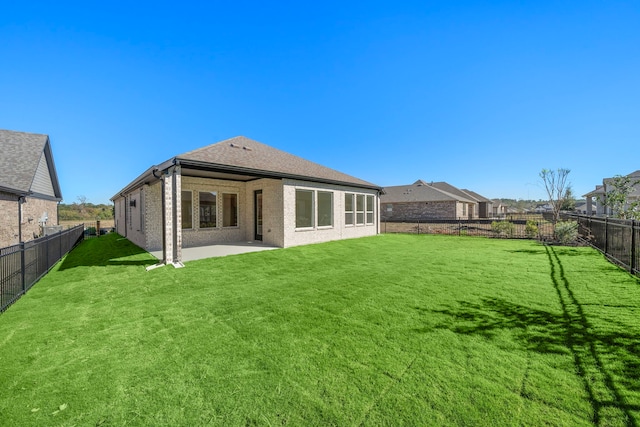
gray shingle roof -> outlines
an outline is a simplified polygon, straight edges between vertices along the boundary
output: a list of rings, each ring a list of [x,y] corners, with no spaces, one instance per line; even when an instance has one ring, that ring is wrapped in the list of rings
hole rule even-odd
[[[305,178],[324,181],[356,185],[361,187],[380,188],[376,185],[371,183],[304,159],[243,136],[239,136],[176,156],[177,161],[200,162],[214,166],[239,168],[246,172],[252,171],[265,173],[273,173],[283,176]]]
[[[429,184],[421,180],[419,180],[410,185],[384,187],[384,194],[381,195],[381,203],[421,202],[452,201],[474,202],[468,196],[462,197],[444,190],[436,187],[433,183]]]
[[[486,202],[490,203],[493,201],[473,191],[466,189],[462,189],[463,192],[467,193],[480,202]]]
[[[61,198],[59,186],[52,157],[48,136],[43,134],[37,134],[5,130],[0,130],[0,187],[7,191],[18,194],[27,194],[31,191],[37,169],[42,156],[46,157],[49,164],[49,170],[52,175],[51,180],[57,197]]]
[[[274,148],[243,136],[239,136],[178,155],[156,166],[152,166],[131,182],[118,193],[110,199],[113,200],[145,183],[154,182],[157,171],[167,169],[178,162],[182,168],[182,174],[186,176],[214,176],[218,174],[225,175],[225,179],[236,179],[242,181],[258,178],[289,178],[317,182],[356,186],[362,188],[381,190],[379,186]],[[213,175],[200,175],[202,171]]]

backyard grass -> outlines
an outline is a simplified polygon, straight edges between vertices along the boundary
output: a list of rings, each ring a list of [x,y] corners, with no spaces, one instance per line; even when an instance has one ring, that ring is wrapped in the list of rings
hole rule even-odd
[[[167,267],[146,272],[144,267],[154,263],[153,257],[114,234],[82,242],[25,296],[0,316],[0,426],[89,425],[315,425],[542,426],[637,426],[640,422],[640,283],[589,248],[543,246],[535,242],[442,236],[387,235],[189,262],[184,269]]]

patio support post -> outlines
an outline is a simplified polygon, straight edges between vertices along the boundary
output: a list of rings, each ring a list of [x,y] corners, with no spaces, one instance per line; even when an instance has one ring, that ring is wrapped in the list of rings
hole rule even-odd
[[[173,260],[174,266],[179,263],[182,267],[182,236],[181,229],[182,231],[181,204],[181,167],[176,166],[172,175],[173,179],[172,185],[174,193],[173,196],[173,219],[174,217],[173,226],[173,234],[174,238],[173,243]]]
[[[163,177],[164,195],[164,216],[165,222],[163,225],[165,229],[164,238],[164,257],[166,264],[171,264],[175,267],[182,267],[181,258],[181,228],[179,212],[180,194],[181,181],[180,177],[179,168],[174,166],[168,169],[166,173]]]

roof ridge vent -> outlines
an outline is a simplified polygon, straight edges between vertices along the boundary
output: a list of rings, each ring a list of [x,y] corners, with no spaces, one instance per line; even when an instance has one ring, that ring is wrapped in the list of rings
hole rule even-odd
[[[243,146],[242,148],[247,151],[252,151],[252,148],[251,148],[247,146]]]
[[[228,144],[231,146],[229,147],[236,148],[243,148],[239,145],[237,145],[233,143]]]

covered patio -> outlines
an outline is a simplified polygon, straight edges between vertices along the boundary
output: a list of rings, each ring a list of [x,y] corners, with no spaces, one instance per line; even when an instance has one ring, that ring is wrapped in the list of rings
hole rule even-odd
[[[257,241],[246,241],[242,242],[220,243],[202,246],[182,248],[182,261],[192,261],[202,259],[255,252],[268,250],[279,249],[279,247],[270,245]],[[163,259],[163,250],[159,250],[149,252],[160,261]]]

